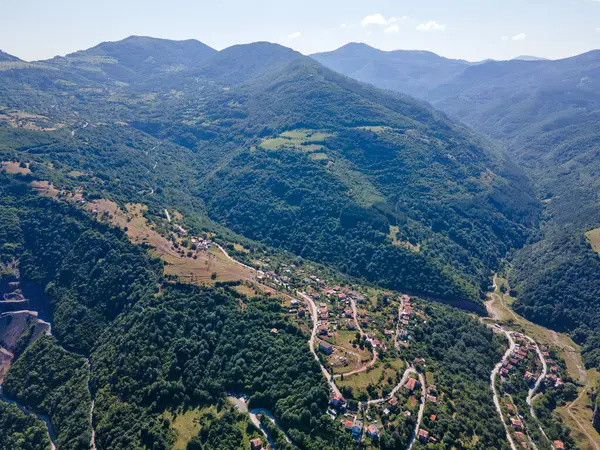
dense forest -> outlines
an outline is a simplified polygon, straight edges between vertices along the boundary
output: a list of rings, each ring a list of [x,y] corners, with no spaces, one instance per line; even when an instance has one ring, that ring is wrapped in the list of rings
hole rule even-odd
[[[0,429],[3,431],[0,434],[0,448],[7,449],[32,450],[51,450],[51,444],[47,429],[42,421],[36,418],[32,415],[25,415],[14,405],[0,402]]]
[[[37,339],[12,366],[5,380],[4,391],[7,396],[51,418],[53,427],[57,438],[56,442],[59,448],[85,450],[89,448],[91,436],[89,425],[91,401],[88,383],[90,372],[85,358],[68,353],[59,346],[53,338],[44,336]]]

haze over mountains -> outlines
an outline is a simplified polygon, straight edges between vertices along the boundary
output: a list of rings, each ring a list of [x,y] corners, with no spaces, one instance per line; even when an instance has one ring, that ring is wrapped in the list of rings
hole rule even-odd
[[[54,335],[41,343],[13,345],[15,364],[8,377],[8,393],[56,421],[59,446],[84,450],[90,446],[89,429],[96,430],[98,449],[170,449],[176,440],[175,424],[190,411],[200,412],[190,450],[215,448],[222,435],[246,446],[254,428],[225,406],[228,393],[249,393],[251,407],[272,410],[286,434],[271,430],[284,450],[350,449],[356,447],[338,419],[329,419],[329,387],[320,367],[332,361],[310,353],[305,341],[336,316],[334,344],[344,348],[344,359],[383,357],[360,392],[344,391],[355,402],[387,396],[402,377],[402,370],[424,372],[443,394],[428,390],[425,423],[443,448],[510,448],[490,394],[490,374],[504,353],[504,338],[467,314],[428,301],[434,300],[481,314],[495,274],[509,275],[512,308],[534,321],[570,334],[582,350],[587,368],[600,367],[600,260],[586,232],[600,228],[600,50],[553,62],[525,55],[510,61],[471,62],[447,59],[427,51],[382,51],[357,43],[308,57],[281,45],[261,41],[217,51],[196,40],[178,41],[134,36],[45,61],[27,62],[0,52],[0,218],[6,230],[0,233],[1,274],[37,285],[50,313]],[[416,394],[403,391],[405,403],[391,417],[381,439],[365,441],[370,449],[427,448],[427,442],[414,441],[419,424]],[[570,374],[563,392],[548,385],[538,411],[550,441],[531,426],[533,436],[545,450],[556,439],[575,449],[575,439],[553,410],[580,395]],[[198,263],[198,236],[217,242],[252,269],[253,279],[224,279],[216,247],[206,254],[207,286],[195,286],[192,270],[175,275],[166,270]],[[396,291],[424,298],[402,344],[398,343],[401,309]],[[316,300],[334,299],[326,310],[302,312],[314,316],[314,323],[296,313],[289,300],[305,290]],[[530,388],[521,378],[506,383],[526,418],[534,423],[525,400]],[[360,312],[345,296],[364,286]],[[324,294],[325,277],[344,286]],[[357,314],[367,321],[369,341],[358,326]],[[263,292],[258,275],[276,280]],[[77,391],[73,405],[60,402]],[[563,374],[565,365],[551,349]],[[162,248],[150,242],[160,235]],[[176,263],[164,257],[176,251]]]

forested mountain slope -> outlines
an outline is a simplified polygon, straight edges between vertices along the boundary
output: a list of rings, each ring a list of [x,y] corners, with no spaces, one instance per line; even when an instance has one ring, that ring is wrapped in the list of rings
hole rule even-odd
[[[495,139],[527,174],[544,206],[544,218],[539,239],[515,255],[515,267],[512,276],[520,296],[517,310],[529,317],[559,330],[569,330],[587,348],[588,362],[598,365],[600,344],[596,331],[600,322],[600,304],[597,299],[600,276],[600,260],[589,244],[586,232],[600,225],[600,212],[597,193],[600,186],[600,170],[598,130],[600,126],[600,51],[592,51],[581,55],[556,61],[532,60],[493,61],[467,67],[458,74],[442,66],[431,69],[435,76],[447,80],[418,95],[449,114]],[[394,72],[381,66],[380,71],[371,80],[375,85],[404,91],[406,85],[394,87],[386,85],[385,78]],[[374,64],[378,59],[372,55],[369,61]],[[352,71],[348,67],[339,66],[343,70]]]
[[[206,214],[242,234],[335,266],[352,274],[396,288],[402,288],[454,301],[477,301],[499,259],[511,249],[521,247],[537,217],[538,207],[521,171],[486,142],[425,104],[409,98],[376,89],[346,78],[289,49],[266,42],[228,48],[172,74],[164,73],[121,87],[111,78],[107,83],[103,77],[49,60],[44,67],[4,71],[0,75],[8,81],[0,95],[7,107],[39,113],[38,124],[60,124],[47,134],[68,145],[102,148],[107,140],[129,142],[133,127],[159,141],[169,141],[187,148],[173,147],[168,170],[159,170],[151,178],[177,177],[179,182],[168,187],[182,190],[180,198],[201,197],[207,205]],[[119,43],[103,44],[82,54],[109,54],[115,67],[143,75],[146,67],[136,52],[183,45],[132,37]],[[114,165],[89,150],[85,165],[92,170],[113,171]],[[165,159],[168,148],[155,142],[139,162]],[[149,176],[124,177],[122,183],[138,184]],[[125,161],[119,147],[112,145],[114,156]],[[287,226],[292,220],[298,225],[294,231]],[[71,162],[83,159],[70,154]],[[70,134],[61,128],[76,128]]]

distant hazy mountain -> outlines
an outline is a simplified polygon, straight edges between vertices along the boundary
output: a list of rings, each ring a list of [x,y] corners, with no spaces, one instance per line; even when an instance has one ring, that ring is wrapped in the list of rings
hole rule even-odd
[[[467,61],[448,59],[426,51],[409,51],[405,50],[389,51],[382,51],[361,43],[351,43],[331,52],[314,54],[312,57],[326,66],[334,70],[363,82],[369,83],[381,88],[393,90],[420,97],[430,90],[449,81],[471,65]]]
[[[529,55],[520,55],[520,56],[513,58],[513,60],[528,61],[545,61],[549,59],[545,58]]]
[[[16,57],[4,52],[1,49],[0,51],[0,62],[14,62],[21,61],[20,59]]]

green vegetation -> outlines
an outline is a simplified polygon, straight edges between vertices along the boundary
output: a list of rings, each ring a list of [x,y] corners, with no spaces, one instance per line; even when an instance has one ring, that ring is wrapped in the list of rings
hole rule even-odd
[[[0,429],[3,431],[0,434],[0,448],[7,449],[32,450],[51,450],[51,445],[47,430],[43,422],[32,415],[26,415],[19,410],[16,406],[0,402]]]
[[[50,418],[57,437],[57,447],[84,450],[89,448],[91,436],[89,425],[91,401],[88,383],[90,372],[85,359],[67,352],[61,348],[53,338],[42,336],[24,352],[11,367],[6,377],[4,389],[7,396],[42,413]]]

